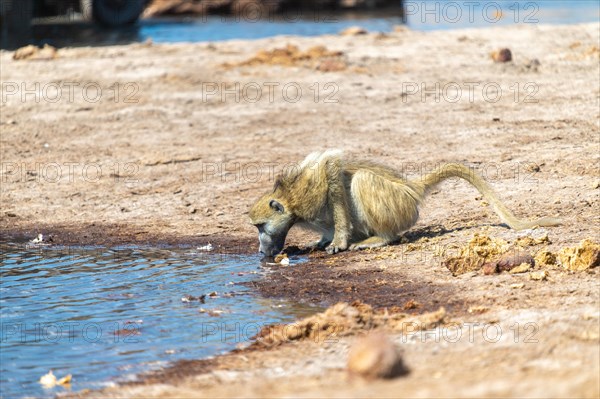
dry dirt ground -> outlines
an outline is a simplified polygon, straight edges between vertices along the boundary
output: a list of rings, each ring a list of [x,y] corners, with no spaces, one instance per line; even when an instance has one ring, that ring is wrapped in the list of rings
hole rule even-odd
[[[600,233],[599,110],[600,87],[599,24],[569,26],[525,26],[424,33],[401,29],[393,33],[305,38],[281,37],[252,41],[162,45],[148,43],[98,48],[61,49],[51,60],[13,60],[13,52],[1,52],[1,230],[4,239],[31,238],[42,232],[56,243],[103,244],[127,242],[215,244],[216,251],[254,252],[258,246],[246,212],[254,199],[273,184],[273,175],[301,160],[310,151],[339,147],[352,156],[372,159],[394,166],[414,178],[442,162],[464,162],[483,175],[520,217],[559,216],[565,224],[531,234],[547,233],[551,242],[532,247],[557,251],[589,237],[597,241]],[[210,360],[181,363],[139,385],[112,388],[90,396],[135,397],[331,396],[444,397],[596,397],[600,396],[599,268],[577,273],[550,266],[547,280],[533,281],[528,273],[484,275],[479,271],[453,276],[441,261],[479,233],[513,242],[522,234],[505,228],[473,188],[454,179],[441,185],[422,208],[420,221],[401,243],[384,249],[335,255],[310,253],[308,262],[293,268],[279,268],[255,285],[262,294],[321,304],[360,300],[374,307],[417,314],[445,307],[448,321],[462,327],[459,340],[441,324],[436,334],[391,334],[402,349],[409,374],[395,380],[370,382],[348,376],[344,370],[347,351],[355,336],[336,336],[326,342],[301,341],[261,350],[246,350]],[[512,49],[513,63],[496,64],[489,55],[503,46]],[[301,246],[316,237],[293,230],[287,244]]]

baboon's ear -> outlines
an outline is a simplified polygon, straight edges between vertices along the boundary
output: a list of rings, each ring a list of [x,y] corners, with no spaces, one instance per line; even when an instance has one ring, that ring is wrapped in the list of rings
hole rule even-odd
[[[273,192],[274,192],[280,187],[283,185],[283,179],[281,175],[279,175],[275,180],[273,188]]]
[[[284,207],[282,204],[275,200],[271,200],[269,204],[270,207],[277,212],[282,213],[284,212]]]

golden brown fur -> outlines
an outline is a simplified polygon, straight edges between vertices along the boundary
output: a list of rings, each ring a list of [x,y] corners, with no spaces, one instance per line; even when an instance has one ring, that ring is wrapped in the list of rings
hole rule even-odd
[[[558,219],[546,218],[533,221],[524,221],[517,218],[506,208],[486,182],[471,170],[460,164],[447,164],[418,180],[407,180],[390,168],[367,161],[357,161],[344,158],[340,151],[331,150],[320,153],[312,153],[301,163],[298,169],[278,178],[272,191],[262,196],[250,209],[250,218],[259,231],[260,251],[271,257],[282,250],[287,233],[292,226],[297,224],[321,233],[322,237],[316,246],[327,249],[330,254],[349,249],[361,249],[387,245],[415,224],[419,215],[419,206],[428,192],[443,180],[452,177],[459,177],[474,185],[506,224],[517,230],[539,226],[550,226],[559,224]]]

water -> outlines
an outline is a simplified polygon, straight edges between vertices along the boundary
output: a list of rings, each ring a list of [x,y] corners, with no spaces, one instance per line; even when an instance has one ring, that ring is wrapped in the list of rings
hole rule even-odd
[[[202,17],[190,20],[158,19],[145,21],[140,27],[139,34],[141,40],[151,40],[158,43],[179,42],[218,41],[237,39],[256,39],[282,35],[315,36],[327,34],[336,34],[346,28],[358,25],[370,31],[381,32],[391,31],[395,25],[402,24],[402,18],[398,16],[390,16],[372,15],[368,18],[345,17],[333,15],[319,15],[316,11],[313,15],[292,16],[277,18],[269,18],[265,20],[255,20],[232,17]]]
[[[126,247],[111,248],[93,247],[62,248],[58,247],[26,248],[24,244],[1,244],[0,279],[0,311],[1,333],[0,396],[7,398],[35,395],[47,397],[66,390],[62,386],[47,390],[39,384],[39,378],[51,369],[57,377],[73,374],[72,390],[103,387],[108,384],[133,378],[136,373],[165,365],[177,359],[202,358],[231,350],[239,344],[246,344],[262,325],[277,322],[290,322],[319,309],[280,301],[262,299],[240,284],[260,277],[262,272],[258,256],[213,255],[191,249]],[[181,298],[188,294],[194,296],[207,295],[204,304],[197,300],[182,302]],[[208,296],[213,292],[218,292],[216,297]]]
[[[33,35],[25,41],[40,45],[46,43],[57,46],[104,45],[120,44],[150,40],[157,43],[220,41],[234,39],[255,39],[283,35],[313,36],[327,34],[336,34],[348,27],[357,25],[373,32],[391,32],[396,25],[405,24],[414,30],[440,30],[489,27],[510,25],[567,24],[600,21],[600,9],[598,0],[558,0],[524,1],[508,0],[471,2],[465,1],[428,0],[410,1],[405,2],[405,20],[401,15],[401,9],[380,11],[331,14],[323,11],[290,11],[280,15],[258,14],[251,10],[241,16],[175,17],[165,17],[142,20],[136,26],[106,30],[81,20],[80,16],[52,17],[41,20],[33,27]],[[2,45],[9,48],[17,46],[10,40]]]
[[[238,17],[201,17],[189,20],[179,20],[159,19],[144,21],[139,30],[140,40],[151,39],[155,42],[182,42],[215,41],[234,39],[254,39],[282,35],[316,36],[326,34],[335,34],[351,26],[359,26],[371,32],[390,32],[398,25],[405,24],[414,30],[440,30],[490,27],[517,24],[527,25],[538,24],[556,24],[594,22],[599,21],[600,7],[597,0],[581,0],[561,1],[557,0],[535,1],[517,1],[513,0],[491,1],[461,1],[429,0],[411,1],[405,0],[406,19],[402,18],[399,10],[366,12],[349,14],[328,14],[323,11],[291,11],[280,16],[263,15],[264,19],[256,19],[260,14],[249,13]]]

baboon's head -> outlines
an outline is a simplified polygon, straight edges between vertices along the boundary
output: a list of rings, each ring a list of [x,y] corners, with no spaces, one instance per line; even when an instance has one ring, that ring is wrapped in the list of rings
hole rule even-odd
[[[277,195],[277,191],[266,194],[259,199],[252,207],[249,213],[252,223],[256,226],[258,230],[260,246],[259,251],[266,256],[271,257],[281,252],[284,246],[286,237],[289,230],[295,222],[295,218],[292,212],[288,211],[286,201]]]

